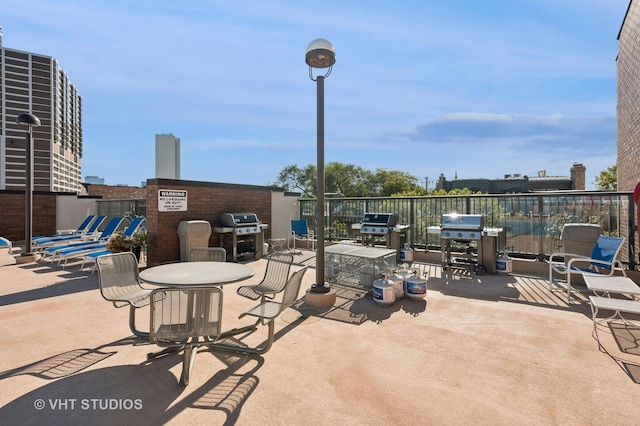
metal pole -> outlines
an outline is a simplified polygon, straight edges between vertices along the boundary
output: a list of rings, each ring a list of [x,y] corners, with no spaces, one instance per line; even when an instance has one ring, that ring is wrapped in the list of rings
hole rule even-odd
[[[325,225],[324,221],[325,187],[324,156],[324,76],[317,76],[317,177],[316,234],[317,238],[316,255],[316,283],[312,285],[310,291],[316,293],[326,293],[331,289],[327,286],[325,286],[324,251],[325,234],[324,229]]]
[[[32,133],[31,132],[32,126],[27,124],[25,143],[26,174],[25,195],[25,255],[32,255],[32,216],[33,194],[32,170],[33,164]]]

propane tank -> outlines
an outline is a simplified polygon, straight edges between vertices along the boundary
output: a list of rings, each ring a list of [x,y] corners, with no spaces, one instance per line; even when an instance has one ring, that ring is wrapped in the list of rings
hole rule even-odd
[[[413,273],[405,279],[405,284],[404,291],[406,296],[411,299],[423,299],[426,297],[427,287],[427,280],[423,278],[418,275],[417,271],[413,271]]]
[[[404,295],[404,277],[401,275],[395,270],[393,270],[393,272],[389,279],[394,282],[396,297],[396,299],[402,298]]]
[[[383,275],[382,278],[376,279],[373,283],[372,290],[372,294],[374,302],[381,306],[391,306],[395,302],[396,298],[396,293],[395,286],[394,282],[386,278],[386,275]]]
[[[413,262],[413,252],[412,248],[410,248],[408,243],[405,243],[403,248],[400,251],[400,261],[404,263],[405,262]]]
[[[508,257],[509,256],[505,253],[497,257],[496,262],[496,270],[498,274],[501,274],[506,275],[511,273],[512,271],[512,260]]]

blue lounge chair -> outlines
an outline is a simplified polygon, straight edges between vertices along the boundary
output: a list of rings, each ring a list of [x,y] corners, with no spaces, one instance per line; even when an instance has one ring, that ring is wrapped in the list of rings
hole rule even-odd
[[[578,254],[570,253],[552,253],[549,258],[549,290],[554,291],[554,273],[566,277],[567,304],[571,298],[571,294],[576,291],[572,286],[572,275],[588,276],[591,275],[612,276],[617,269],[624,277],[627,273],[618,257],[625,240],[625,237],[615,237],[600,235],[596,242],[590,257],[586,257]],[[564,261],[565,257],[571,257],[565,265]],[[562,260],[553,260],[556,258],[562,258]]]
[[[94,265],[92,269],[92,275],[95,271],[97,266],[97,258],[104,255],[112,254],[111,250],[106,249],[95,251],[94,251],[84,254],[82,263],[79,270],[83,270],[86,262],[90,261],[94,262]]]
[[[0,237],[0,248],[8,248],[9,255],[10,254],[12,254],[12,242],[7,239],[3,237]]]
[[[106,218],[106,216],[102,215],[96,217],[91,224],[85,231],[78,234],[70,235],[65,235],[45,237],[37,237],[31,241],[33,241],[33,245],[36,251],[42,251],[43,248],[59,245],[57,246],[83,241],[95,239],[98,235],[98,229],[102,224]]]
[[[63,268],[65,268],[68,260],[79,256],[86,256],[94,252],[106,250],[107,242],[111,236],[110,234],[107,238],[101,238],[96,244],[78,245],[64,250],[58,251],[57,256],[59,265],[64,259]],[[144,217],[136,217],[127,227],[123,233],[124,238],[133,236],[140,226],[144,223],[145,219]]]
[[[51,247],[44,248],[42,252],[42,260],[47,260],[48,257],[52,263],[59,256],[70,250],[77,249],[81,247],[85,248],[89,248],[89,247],[97,249],[100,244],[104,245],[115,231],[116,232],[123,220],[121,217],[117,217],[111,219],[96,241],[81,241],[63,245],[58,245]]]
[[[32,237],[32,241],[35,242],[39,240],[49,239],[54,238],[62,237],[66,236],[79,235],[83,234],[88,228],[91,223],[96,216],[97,215],[88,215],[80,225],[72,232],[64,233],[60,233],[52,235],[46,236],[38,236]]]
[[[90,252],[83,254],[83,259],[80,267],[80,271],[84,269],[84,265],[88,262],[94,262],[94,266],[92,270],[92,275],[96,269],[97,263],[96,259],[100,256],[109,254],[113,253],[110,250],[106,249],[106,244],[105,246]],[[130,223],[123,233],[123,237],[133,236],[144,223],[146,219],[143,217],[135,217]]]

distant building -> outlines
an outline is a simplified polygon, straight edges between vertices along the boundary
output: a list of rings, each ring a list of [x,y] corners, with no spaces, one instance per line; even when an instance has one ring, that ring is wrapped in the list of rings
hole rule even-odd
[[[640,170],[638,156],[640,149],[640,126],[638,126],[638,118],[640,114],[640,42],[640,0],[630,0],[629,4],[618,35],[618,54],[616,59],[617,75],[617,165],[618,191],[633,191],[640,180]]]
[[[60,68],[57,60],[49,56],[6,48],[2,46],[2,35],[0,31],[0,190],[24,190],[26,183],[25,127],[16,123],[17,116],[25,112],[34,114],[41,120],[41,126],[32,129],[33,147],[33,183],[35,191],[69,192],[80,193],[82,189],[81,180],[81,166],[83,151],[82,120],[82,98],[64,71]]]
[[[457,172],[454,180],[448,181],[442,174],[436,183],[436,190],[441,189],[448,191],[455,189],[468,189],[474,192],[479,192],[491,194],[516,193],[522,193],[546,191],[581,190],[585,190],[585,180],[586,168],[583,164],[575,163],[570,170],[571,176],[547,176],[546,171],[542,170],[538,172],[538,176],[534,177],[518,174],[505,175],[503,179],[457,179]]]
[[[97,176],[85,176],[85,178],[84,182],[89,184],[93,184],[104,185],[105,183],[105,179]]]
[[[180,179],[180,139],[170,134],[155,134],[156,158],[156,178],[176,179]]]

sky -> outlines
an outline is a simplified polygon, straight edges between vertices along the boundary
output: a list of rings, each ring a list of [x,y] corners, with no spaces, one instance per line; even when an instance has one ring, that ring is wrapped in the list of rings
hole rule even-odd
[[[3,47],[53,56],[81,94],[83,102],[83,143],[82,176],[101,176],[107,185],[138,185],[155,175],[155,134],[169,133],[181,139],[181,180],[271,185],[285,166],[316,164],[317,130],[317,92],[304,59],[306,48],[316,38],[328,39],[336,50],[336,62],[325,84],[325,162],[352,164],[368,170],[386,169],[407,172],[431,188],[442,173],[447,179],[502,178],[508,174],[567,176],[574,162],[586,165],[586,189],[593,189],[596,175],[616,163],[616,74],[617,36],[630,0],[366,0],[287,1],[229,0],[30,0],[28,9],[19,2],[0,2]]]

